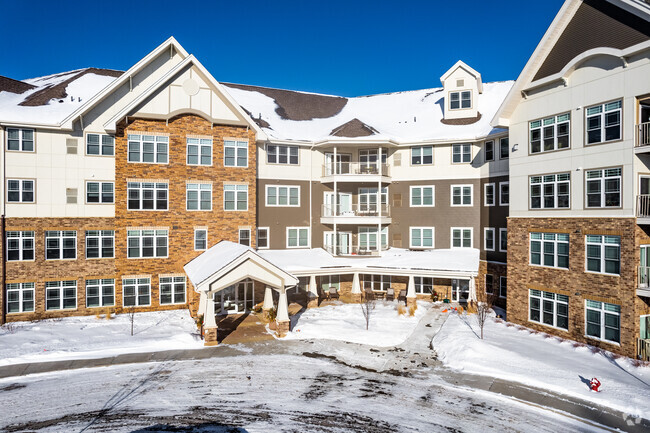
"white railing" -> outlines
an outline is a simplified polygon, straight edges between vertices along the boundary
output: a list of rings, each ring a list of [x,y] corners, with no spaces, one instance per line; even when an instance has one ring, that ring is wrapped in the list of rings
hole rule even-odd
[[[638,288],[646,288],[650,287],[650,267],[644,266],[638,266]]]
[[[637,195],[637,203],[636,214],[637,218],[650,218],[650,194],[646,194],[644,195]]]
[[[383,217],[390,217],[390,206],[386,204],[379,206],[372,204],[368,204],[338,205],[334,206],[325,204],[322,207],[322,217],[375,217],[381,215]]]
[[[637,350],[637,354],[639,359],[645,361],[650,361],[650,339],[638,339]]]
[[[369,163],[353,162],[340,162],[335,164],[329,164],[323,165],[323,176],[342,175],[375,175],[390,176],[390,172],[388,164]]]
[[[333,245],[325,245],[324,248],[327,252],[335,256],[378,256],[380,253],[380,251],[375,249],[367,249],[356,247],[351,248],[346,246],[337,245],[335,249]],[[387,250],[387,246],[382,247],[382,251]]]
[[[647,123],[638,124],[636,130],[636,136],[635,147],[647,146],[650,145],[650,122],[645,122]]]

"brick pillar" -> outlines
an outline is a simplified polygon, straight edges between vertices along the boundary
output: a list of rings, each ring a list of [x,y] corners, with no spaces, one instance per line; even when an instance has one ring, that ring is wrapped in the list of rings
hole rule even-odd
[[[281,336],[283,336],[287,334],[290,330],[290,321],[286,320],[288,321],[277,321],[276,326],[276,332]]]
[[[215,346],[218,344],[217,333],[217,329],[219,329],[215,326],[216,327],[205,328],[204,331],[204,345],[207,346]]]

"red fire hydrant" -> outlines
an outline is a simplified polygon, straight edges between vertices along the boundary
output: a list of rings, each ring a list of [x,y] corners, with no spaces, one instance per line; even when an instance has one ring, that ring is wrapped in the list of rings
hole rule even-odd
[[[601,382],[596,378],[595,377],[591,379],[590,384],[590,388],[592,391],[599,392],[599,387],[601,386]]]

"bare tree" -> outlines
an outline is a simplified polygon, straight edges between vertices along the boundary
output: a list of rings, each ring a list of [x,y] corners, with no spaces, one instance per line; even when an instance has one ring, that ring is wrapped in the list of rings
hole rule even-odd
[[[370,329],[369,328],[369,323],[372,313],[375,308],[375,302],[374,298],[369,296],[365,296],[362,301],[360,305],[361,305],[362,312],[364,316],[366,324],[366,330]]]
[[[494,294],[486,293],[485,296],[485,301],[478,302],[476,308],[476,314],[478,325],[480,329],[480,338],[483,339],[484,333],[484,327],[489,315],[496,297]]]
[[[134,334],[134,328],[135,310],[136,312],[135,307],[130,307],[126,309],[127,315],[127,316],[130,322],[131,328],[130,327],[131,336],[135,335]]]

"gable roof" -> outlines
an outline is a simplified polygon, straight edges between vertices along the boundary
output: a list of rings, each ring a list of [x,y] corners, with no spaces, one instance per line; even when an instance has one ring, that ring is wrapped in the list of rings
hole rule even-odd
[[[461,60],[458,60],[440,79],[440,80],[444,88],[445,82],[457,69],[461,68],[476,78],[478,87],[479,93],[483,93],[483,85],[482,81],[481,74]]]
[[[355,137],[368,136],[376,134],[377,132],[374,128],[368,125],[356,118],[354,118],[348,122],[332,130],[330,134],[331,136],[344,137]]]
[[[0,76],[0,92],[4,91],[19,94],[24,92],[28,90],[34,89],[36,86],[30,84],[25,82],[12,79],[4,76]]]

